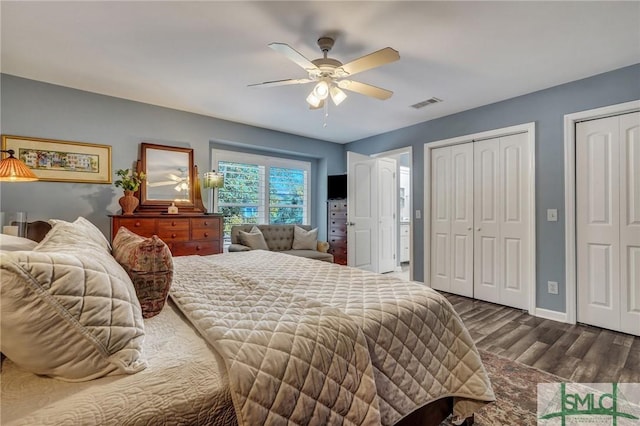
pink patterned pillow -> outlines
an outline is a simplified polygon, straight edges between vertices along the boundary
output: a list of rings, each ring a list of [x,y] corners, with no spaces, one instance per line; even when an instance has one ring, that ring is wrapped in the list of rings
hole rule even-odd
[[[132,280],[142,309],[143,318],[150,318],[160,313],[167,299],[173,275],[173,265],[171,253],[167,245],[158,237],[154,235],[150,238],[144,238],[130,231],[124,227],[120,227],[117,234],[112,243],[112,253],[115,259],[121,264]]]

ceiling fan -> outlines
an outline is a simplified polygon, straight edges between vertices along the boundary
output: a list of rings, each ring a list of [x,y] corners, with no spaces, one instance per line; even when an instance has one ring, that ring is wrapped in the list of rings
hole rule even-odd
[[[358,73],[381,66],[399,59],[399,52],[391,48],[387,47],[344,64],[337,60],[327,56],[334,44],[334,39],[330,37],[322,37],[317,40],[318,45],[323,53],[323,57],[311,61],[287,44],[274,42],[267,46],[284,55],[299,66],[307,71],[309,78],[295,79],[289,79],[270,81],[248,85],[252,87],[269,87],[296,84],[317,83],[306,99],[311,109],[318,109],[323,107],[326,99],[330,96],[335,105],[339,105],[347,96],[343,89],[382,100],[387,99],[392,96],[393,92],[382,88],[348,79]]]
[[[155,187],[172,185],[176,185],[174,189],[177,191],[180,191],[188,189],[189,181],[189,177],[186,172],[186,168],[179,167],[178,169],[180,176],[173,173],[168,173],[167,176],[169,180],[154,182],[149,182],[146,184],[150,187]]]

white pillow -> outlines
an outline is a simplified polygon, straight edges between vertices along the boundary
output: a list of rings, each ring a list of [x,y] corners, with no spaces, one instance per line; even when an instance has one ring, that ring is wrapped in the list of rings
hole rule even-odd
[[[109,242],[102,232],[94,225],[89,221],[83,217],[78,217],[73,223],[57,219],[51,219],[47,222],[54,227],[61,225],[65,225],[65,231],[74,235],[80,238],[82,238],[83,242],[90,242],[99,246],[111,252],[111,246]],[[43,240],[41,244],[48,239],[50,232]]]
[[[0,250],[9,251],[18,251],[22,250],[27,251],[31,250],[37,246],[37,242],[24,238],[10,235],[6,234],[0,234]]]
[[[261,249],[264,250],[270,250],[264,238],[264,236],[258,227],[253,226],[249,233],[243,231],[239,231],[239,239],[242,245],[248,246],[253,250]]]
[[[317,250],[317,238],[318,230],[319,229],[315,228],[309,231],[297,226],[294,226],[294,237],[292,245],[292,249],[297,250]]]
[[[2,285],[0,289],[0,325],[1,333],[0,350],[24,370],[69,381],[83,381],[113,374],[132,374],[145,368],[147,364],[142,355],[144,328],[141,309],[129,276],[104,247],[100,231],[83,218],[79,223],[57,222],[41,243],[31,251],[8,252],[0,254]]]

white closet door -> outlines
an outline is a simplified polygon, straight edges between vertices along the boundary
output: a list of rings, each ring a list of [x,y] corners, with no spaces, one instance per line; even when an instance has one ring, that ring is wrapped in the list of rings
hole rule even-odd
[[[474,243],[474,298],[496,303],[500,303],[501,261],[503,257],[499,233],[500,191],[499,138],[474,142],[474,224],[475,228]]]
[[[450,255],[451,261],[451,292],[457,294],[473,298],[473,242],[474,238],[473,231],[473,143],[451,146],[451,193],[450,197],[451,229],[450,237],[451,245],[451,251]]]
[[[619,138],[619,117],[611,117],[602,119],[583,122],[576,125],[576,202],[578,303],[577,316],[578,321],[611,329],[620,329],[620,224],[619,169],[620,165]]]
[[[450,243],[451,237],[451,217],[450,208],[451,186],[451,147],[436,148],[432,152],[431,185],[432,189],[431,222],[431,287],[437,290],[451,291]]]
[[[620,116],[620,186],[620,246],[621,262],[620,266],[621,300],[621,331],[632,334],[640,335],[640,112]]]
[[[527,144],[528,134],[522,133],[500,138],[499,153],[500,175],[500,210],[498,214],[500,233],[499,237],[501,258],[500,285],[500,303],[506,305],[522,309],[528,309],[529,287],[528,279],[530,275],[530,259],[528,238],[529,230],[529,174],[528,169],[530,153]]]

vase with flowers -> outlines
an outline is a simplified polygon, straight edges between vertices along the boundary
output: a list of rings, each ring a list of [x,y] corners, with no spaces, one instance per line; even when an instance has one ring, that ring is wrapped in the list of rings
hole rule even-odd
[[[145,178],[145,174],[142,172],[131,171],[130,169],[118,169],[115,174],[120,178],[114,182],[115,186],[123,188],[124,192],[124,196],[119,199],[119,203],[122,208],[122,215],[132,215],[139,204],[139,200],[132,194],[139,189],[140,185]]]

